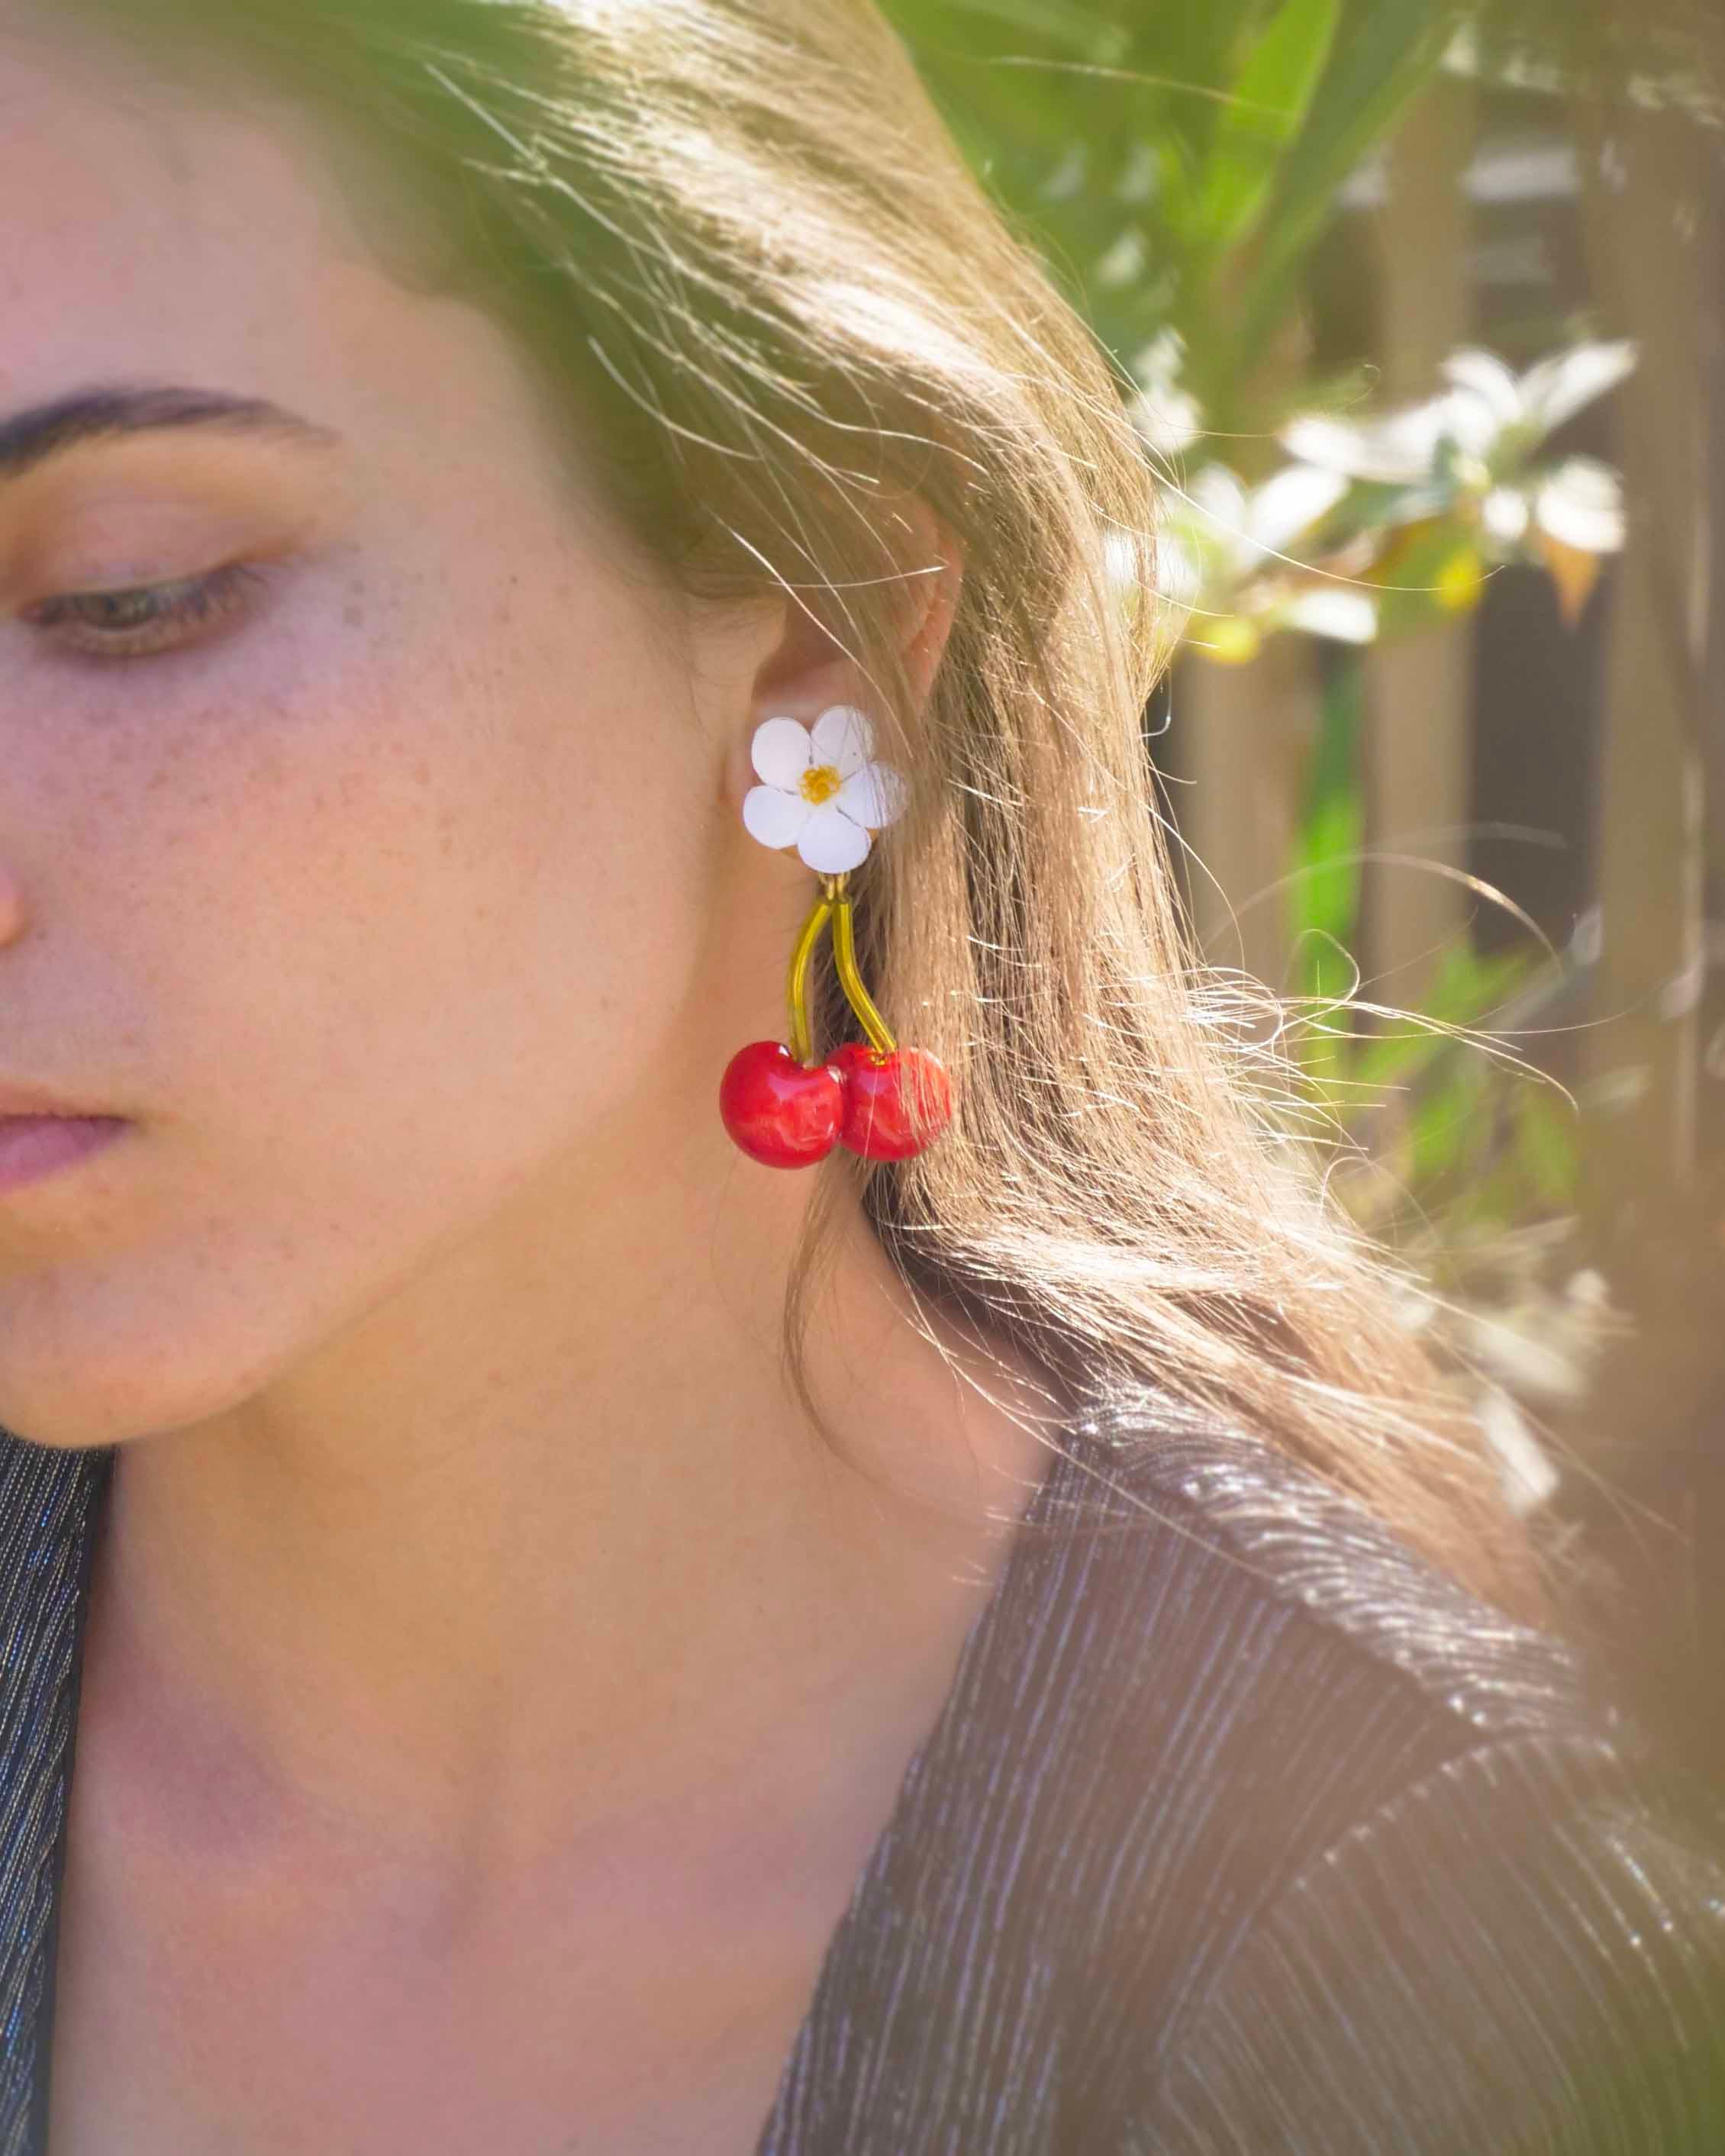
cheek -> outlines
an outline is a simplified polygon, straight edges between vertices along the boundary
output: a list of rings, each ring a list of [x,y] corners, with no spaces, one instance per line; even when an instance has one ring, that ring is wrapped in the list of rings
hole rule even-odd
[[[213,703],[173,722],[113,729],[105,783],[73,787],[92,887],[67,910],[98,930],[151,1046],[138,1149],[85,1179],[81,1220],[64,1219],[21,1265],[0,1246],[0,1338],[29,1347],[8,1358],[0,1419],[52,1442],[85,1443],[212,1414],[254,1390],[293,1351],[414,1270],[437,1241],[479,1220],[558,1153],[635,1114],[650,1089],[687,1086],[690,1099],[657,1101],[650,1118],[695,1127],[706,1105],[706,1066],[675,1051],[697,952],[711,818],[689,723],[671,702],[658,718],[624,655],[575,676],[496,660],[492,644],[483,671],[445,648],[412,666],[373,660],[266,697],[252,672],[248,707]]]
[[[570,1135],[619,1101],[664,1050],[698,941],[712,811],[694,724],[639,636],[566,603],[538,603],[531,634],[521,633],[505,590],[478,634],[295,637],[290,655],[252,648],[228,697],[204,690],[193,711],[141,711],[116,729],[85,844],[146,991],[164,1116],[295,1151],[321,1142],[326,1158],[377,1165],[393,1142],[484,1153],[511,1129],[525,1147],[544,1141],[552,1116]]]

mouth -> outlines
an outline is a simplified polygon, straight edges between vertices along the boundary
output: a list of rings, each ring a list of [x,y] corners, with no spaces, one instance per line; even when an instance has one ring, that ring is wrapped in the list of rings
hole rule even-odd
[[[27,1113],[0,1112],[0,1197],[71,1168],[129,1128],[127,1119],[110,1116],[38,1111]]]
[[[119,1122],[126,1119],[100,1111],[76,1109],[24,1109],[16,1110],[0,1108],[0,1124],[23,1122]]]

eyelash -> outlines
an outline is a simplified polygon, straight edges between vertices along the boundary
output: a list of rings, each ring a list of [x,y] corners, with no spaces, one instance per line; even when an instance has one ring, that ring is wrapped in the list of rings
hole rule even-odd
[[[62,595],[41,602],[28,610],[27,619],[39,629],[54,632],[69,627],[80,633],[67,639],[71,649],[100,660],[131,659],[182,648],[222,621],[245,611],[267,578],[250,563],[233,563],[206,574],[155,585]],[[79,615],[79,608],[139,602],[154,603],[143,619],[123,623],[119,630],[101,628]]]

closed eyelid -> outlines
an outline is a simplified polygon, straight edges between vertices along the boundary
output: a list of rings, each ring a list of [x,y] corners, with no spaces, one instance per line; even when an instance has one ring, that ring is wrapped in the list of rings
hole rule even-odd
[[[341,491],[248,483],[211,483],[210,475],[182,470],[170,485],[163,474],[145,484],[141,475],[123,476],[113,471],[60,474],[62,483],[37,499],[29,513],[8,519],[0,509],[0,586],[71,589],[110,588],[201,572],[235,554],[267,560],[320,551],[345,535],[347,522]]]
[[[107,511],[146,512],[154,510],[292,515],[306,520],[328,515],[345,501],[349,490],[327,473],[316,480],[306,472],[252,455],[178,454],[162,442],[138,440],[102,452],[85,451],[57,461],[11,491],[0,487],[0,523],[12,522],[28,514],[95,515]]]
[[[227,429],[193,428],[83,437],[0,487],[0,557],[28,532],[35,535],[113,521],[121,533],[165,512],[227,521],[234,530],[254,529],[278,533],[284,546],[345,526],[356,504],[357,475],[350,455],[311,458],[292,452],[267,430],[238,434]]]

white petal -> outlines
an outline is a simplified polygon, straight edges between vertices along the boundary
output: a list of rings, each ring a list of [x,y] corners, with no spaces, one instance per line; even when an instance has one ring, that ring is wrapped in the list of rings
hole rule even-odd
[[[757,776],[767,784],[793,792],[812,760],[809,732],[799,721],[790,717],[773,717],[764,721],[755,732],[751,749],[752,762]]]
[[[782,849],[795,843],[813,812],[809,803],[800,797],[768,785],[752,788],[745,796],[742,806],[742,819],[750,834],[768,847]]]
[[[1348,480],[1344,474],[1297,463],[1286,467],[1252,491],[1247,507],[1247,529],[1250,540],[1257,548],[1281,552],[1289,550],[1296,538],[1316,525],[1348,492]]]
[[[1326,585],[1296,593],[1279,610],[1278,621],[1316,634],[1358,644],[1372,641],[1378,633],[1378,616],[1376,601],[1367,593]]]
[[[843,781],[835,801],[844,813],[873,832],[893,822],[906,806],[909,788],[902,777],[894,767],[881,762],[870,762]]]
[[[830,803],[811,810],[797,843],[797,850],[806,865],[820,874],[836,875],[859,867],[867,856],[872,844],[868,832]]]
[[[1625,542],[1625,531],[1621,483],[1615,471],[1592,459],[1577,454],[1566,459],[1547,475],[1533,501],[1533,517],[1543,531],[1559,542],[1590,552],[1603,553],[1620,550]]]
[[[819,715],[812,729],[813,762],[835,766],[843,779],[861,768],[873,754],[873,730],[866,714],[854,706],[834,706]]]
[[[1637,364],[1637,347],[1632,341],[1588,344],[1571,348],[1533,365],[1521,378],[1521,395],[1529,416],[1547,434],[1624,378]]]
[[[1531,513],[1527,496],[1517,488],[1506,485],[1496,486],[1486,494],[1480,506],[1481,520],[1488,535],[1501,544],[1512,546],[1519,544],[1526,534]]]
[[[1484,408],[1484,417],[1471,423],[1491,435],[1524,418],[1526,409],[1521,387],[1514,374],[1497,355],[1477,346],[1453,352],[1442,363],[1441,372]]]

